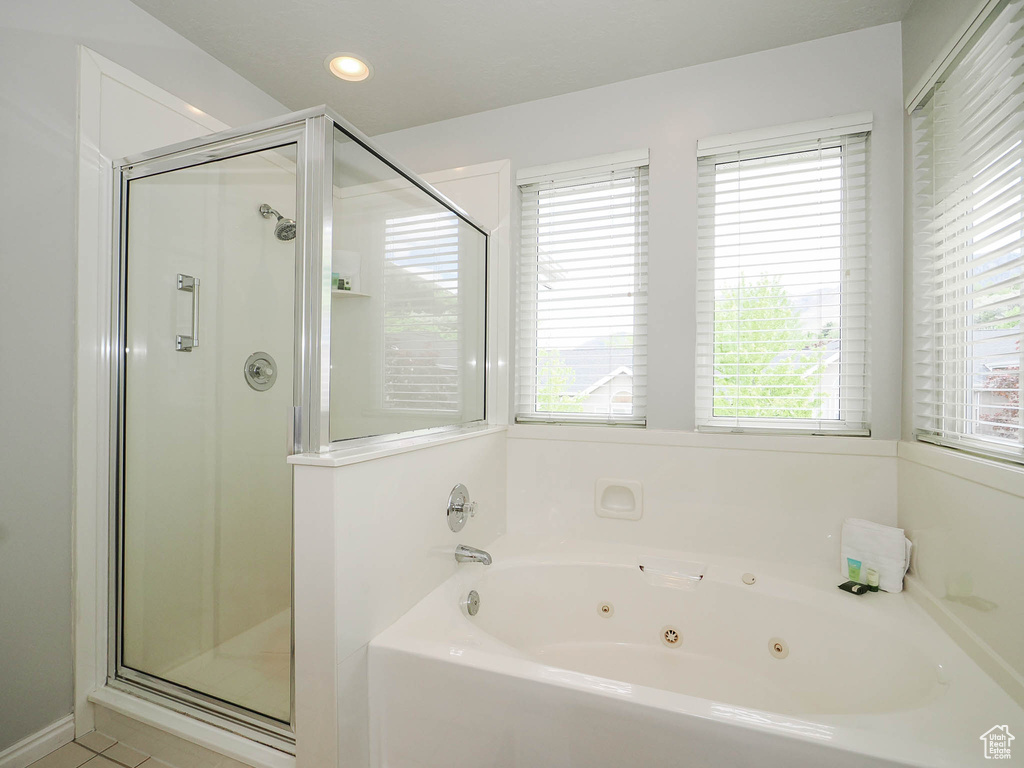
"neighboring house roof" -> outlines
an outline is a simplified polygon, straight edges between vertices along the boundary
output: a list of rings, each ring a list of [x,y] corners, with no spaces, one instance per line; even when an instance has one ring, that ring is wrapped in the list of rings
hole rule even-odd
[[[581,346],[557,349],[561,363],[575,372],[575,380],[566,387],[566,393],[574,397],[593,386],[593,382],[607,375],[611,371],[624,367],[632,370],[635,364],[632,344],[610,346],[605,339],[590,339]]]
[[[975,330],[972,335],[972,342],[977,348],[973,355],[973,373],[977,380],[977,386],[984,386],[990,374],[1015,371],[1020,369],[1020,336],[1008,329]]]
[[[580,398],[588,396],[592,394],[598,389],[611,381],[616,377],[620,375],[624,375],[632,377],[633,373],[631,369],[624,366],[620,366],[611,372],[605,375],[585,389],[575,395]]]

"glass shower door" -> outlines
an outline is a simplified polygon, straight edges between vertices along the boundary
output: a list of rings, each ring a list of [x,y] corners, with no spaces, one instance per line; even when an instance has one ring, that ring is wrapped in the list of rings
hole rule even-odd
[[[297,182],[297,144],[286,145],[129,179],[125,188],[124,333],[120,541],[119,676],[153,690],[287,726],[292,720],[292,484],[286,457],[291,448],[291,414],[294,403]]]

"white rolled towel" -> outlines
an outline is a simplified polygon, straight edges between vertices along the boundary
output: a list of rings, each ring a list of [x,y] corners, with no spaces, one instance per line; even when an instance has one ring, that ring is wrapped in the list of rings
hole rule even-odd
[[[905,536],[903,529],[884,525],[863,519],[849,518],[843,524],[841,548],[841,573],[844,579],[849,579],[848,557],[861,562],[861,583],[867,583],[866,572],[870,567],[879,573],[879,589],[893,593],[902,591],[904,577],[909,567],[912,544]]]

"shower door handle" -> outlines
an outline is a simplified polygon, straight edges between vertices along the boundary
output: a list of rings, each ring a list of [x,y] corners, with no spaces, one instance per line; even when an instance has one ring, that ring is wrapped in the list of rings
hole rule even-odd
[[[192,293],[192,317],[191,336],[176,335],[176,351],[191,352],[193,348],[199,346],[199,313],[200,309],[199,298],[200,282],[199,278],[187,275],[177,274],[177,290]]]

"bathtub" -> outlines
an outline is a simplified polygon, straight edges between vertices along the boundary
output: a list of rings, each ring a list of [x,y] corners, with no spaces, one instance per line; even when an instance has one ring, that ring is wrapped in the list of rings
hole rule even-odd
[[[904,594],[849,595],[836,589],[837,573],[701,555],[577,542],[556,544],[505,536],[490,547],[494,565],[466,564],[369,645],[371,762],[375,767],[436,768],[465,765],[535,768],[716,767],[967,766],[985,763],[981,735],[997,724],[1024,726],[1024,712]],[[464,600],[472,589],[479,594],[479,612],[470,617]]]

